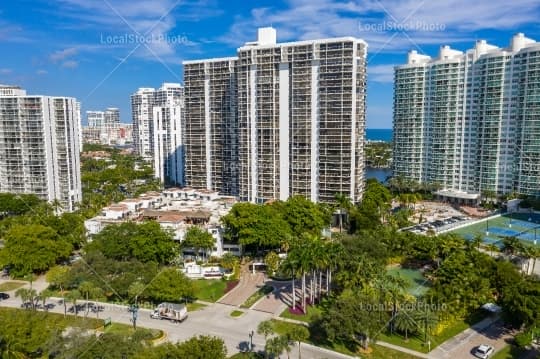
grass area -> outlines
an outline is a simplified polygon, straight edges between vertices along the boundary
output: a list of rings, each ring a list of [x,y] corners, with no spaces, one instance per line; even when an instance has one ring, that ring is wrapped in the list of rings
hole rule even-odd
[[[373,351],[368,354],[361,354],[359,357],[369,359],[418,359],[418,357],[405,353],[384,347],[377,345],[372,346]]]
[[[286,308],[280,315],[280,317],[296,320],[302,321],[308,323],[312,322],[312,321],[322,314],[322,309],[318,306],[307,306],[307,313],[304,315],[300,315],[294,314],[289,311],[289,308]]]
[[[257,292],[250,296],[241,306],[241,308],[249,308],[252,306],[260,299],[264,296],[272,292],[274,288],[270,286],[264,285],[264,286],[260,288]]]
[[[232,317],[239,317],[243,315],[244,313],[244,312],[239,310],[235,310],[230,313],[231,318]]]
[[[0,310],[0,324],[3,320],[1,318],[15,315],[19,317],[31,316],[33,318],[37,318],[41,321],[47,322],[47,327],[64,328],[69,326],[87,329],[96,329],[103,326],[104,321],[101,319],[87,317],[87,318],[71,315],[64,316],[63,314],[40,311],[27,310],[16,308],[10,308],[2,307]]]
[[[201,300],[211,302],[215,302],[225,294],[225,290],[227,285],[226,281],[219,279],[202,279],[198,280],[193,280],[194,289],[195,289],[194,293],[195,298]]]
[[[403,279],[406,283],[406,289],[408,293],[415,296],[419,296],[425,293],[429,289],[430,283],[423,275],[420,270],[415,269],[403,268],[398,266],[387,269],[387,273],[395,277]]]
[[[480,321],[485,318],[486,313],[482,311],[472,313],[468,318],[455,320],[451,325],[445,328],[436,336],[430,336],[431,346],[431,350],[470,327],[472,325]],[[426,353],[429,351],[428,346],[424,344],[424,340],[423,335],[419,334],[413,335],[409,334],[408,340],[406,342],[403,335],[395,333],[396,334],[380,333],[379,340],[421,352]]]
[[[113,323],[103,331],[106,333],[111,333],[128,336],[134,333],[135,331],[131,325],[124,324],[118,323]],[[141,328],[139,326],[136,331],[146,331],[151,334],[150,340],[153,340],[161,337],[164,333],[160,330],[156,329]]]
[[[490,358],[493,359],[520,359],[525,357],[529,354],[530,354],[528,350],[520,348],[514,345],[508,345],[504,347],[504,348],[497,352]]]
[[[206,305],[201,303],[191,302],[192,303],[187,303],[187,308],[188,312],[192,312],[195,311],[200,310],[206,307]]]
[[[340,343],[320,342],[313,337],[308,340],[309,343],[348,355],[357,356],[367,359],[417,359],[417,357],[400,352],[377,345],[376,344],[371,346],[372,351],[369,353],[353,353],[344,345]],[[276,334],[280,335],[284,335],[291,331],[291,329],[301,325],[272,319],[271,321],[274,327]]]
[[[0,292],[5,292],[15,290],[25,285],[26,283],[10,281],[8,281],[1,284],[0,285]]]
[[[238,353],[228,358],[231,359],[263,359],[264,357],[263,355],[256,353]]]

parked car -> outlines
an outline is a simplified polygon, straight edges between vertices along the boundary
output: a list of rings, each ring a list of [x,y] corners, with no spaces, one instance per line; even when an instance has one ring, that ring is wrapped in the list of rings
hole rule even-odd
[[[5,300],[10,298],[9,294],[1,292],[0,293],[0,300]]]
[[[31,302],[26,302],[22,303],[20,307],[25,309],[29,309],[33,307],[33,303]]]
[[[48,311],[49,310],[53,309],[55,306],[55,304],[51,303],[47,303],[46,305],[45,303],[44,309]]]
[[[475,351],[474,354],[476,357],[483,359],[488,359],[494,351],[494,349],[493,347],[488,345],[483,344],[479,346],[478,346]]]

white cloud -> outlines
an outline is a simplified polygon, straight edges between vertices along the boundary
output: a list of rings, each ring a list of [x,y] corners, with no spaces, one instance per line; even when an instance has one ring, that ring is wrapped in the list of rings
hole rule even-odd
[[[49,56],[49,59],[54,63],[60,62],[65,60],[77,54],[78,53],[78,49],[74,47],[70,47],[53,53]]]
[[[8,75],[12,73],[13,71],[12,69],[6,68],[0,68],[0,75]]]
[[[72,69],[78,67],[78,62],[73,60],[69,60],[64,62],[63,61],[62,66],[63,68],[67,68]]]
[[[48,71],[41,69],[39,70],[37,70],[36,73],[38,75],[47,75],[48,73]]]
[[[390,64],[384,65],[368,65],[367,67],[368,81],[383,83],[392,83],[394,74],[394,65]]]
[[[224,12],[217,7],[214,0],[193,0],[189,1],[171,0],[118,0],[98,1],[76,0],[59,0],[65,15],[78,20],[86,30],[96,28],[96,37],[103,47],[121,47],[130,51],[138,46],[133,55],[141,58],[168,63],[178,63],[180,57],[176,55],[179,49],[195,51],[198,46],[197,42],[184,36],[175,34],[180,32],[177,27],[178,21],[196,21],[204,17],[216,16]],[[115,37],[130,38],[121,44],[115,44],[114,41],[103,43],[103,39],[110,39]]]
[[[537,0],[519,0],[511,2],[504,0],[479,0],[472,2],[464,0],[431,1],[405,0],[346,0],[342,1],[322,0],[287,0],[285,9],[263,8],[253,9],[249,17],[237,17],[227,33],[218,39],[222,42],[236,46],[255,39],[257,27],[271,25],[277,28],[279,41],[287,40],[308,39],[342,36],[353,36],[363,38],[368,42],[370,53],[385,52],[397,53],[424,45],[474,41],[469,34],[473,31],[485,29],[503,29],[514,30],[520,25],[536,22],[540,4]],[[401,31],[405,25],[405,34]]]

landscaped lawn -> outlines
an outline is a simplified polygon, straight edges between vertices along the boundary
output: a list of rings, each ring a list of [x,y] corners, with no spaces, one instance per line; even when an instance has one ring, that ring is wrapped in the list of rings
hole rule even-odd
[[[244,312],[239,310],[235,310],[230,313],[231,318],[232,317],[239,317],[244,314]]]
[[[206,305],[201,303],[193,302],[189,303],[187,303],[187,308],[188,312],[191,312],[195,311],[200,310],[206,307]]]
[[[353,353],[342,344],[338,343],[331,343],[327,342],[321,343],[313,338],[309,338],[308,342],[315,345],[327,348],[334,351],[349,355],[355,355],[367,359],[417,359],[417,357],[397,351],[380,346],[375,344],[371,346],[372,352],[368,354]],[[301,324],[295,324],[273,319],[272,321],[276,334],[281,335],[285,335],[293,328]]]
[[[21,282],[8,281],[1,284],[0,285],[0,292],[5,292],[14,290],[19,288],[25,285],[27,283]]]
[[[437,336],[430,336],[431,350],[456,335],[467,329],[472,325],[480,321],[485,318],[486,313],[482,311],[479,311],[472,314],[467,319],[456,320],[451,326],[447,327]],[[382,341],[397,345],[414,350],[425,353],[429,351],[428,345],[424,345],[423,337],[421,334],[415,335],[410,335],[407,342],[402,334],[396,333],[391,335],[387,333],[381,333],[378,339]]]
[[[307,313],[304,315],[300,315],[294,314],[289,311],[289,308],[286,308],[280,315],[280,317],[297,320],[302,321],[309,323],[313,321],[317,316],[321,315],[322,311],[320,307],[318,306],[307,306]]]
[[[105,333],[111,333],[129,336],[135,332],[132,325],[123,324],[119,323],[112,323],[111,325],[106,327],[104,330]],[[142,330],[150,332],[152,335],[151,340],[159,338],[163,335],[163,331],[156,329],[151,329],[138,327],[137,330]]]
[[[225,294],[225,290],[227,285],[227,282],[220,279],[202,279],[198,280],[194,280],[193,283],[195,289],[195,293],[194,295],[197,299],[210,302],[215,302]]]
[[[266,295],[272,292],[274,288],[270,286],[265,285],[247,299],[241,306],[243,308],[249,308],[252,306],[260,299],[265,295]]]
[[[493,359],[520,359],[526,357],[527,357],[528,351],[525,349],[518,348],[517,346],[513,345],[507,345],[490,358]]]
[[[261,359],[265,357],[257,353],[251,352],[253,353],[239,353],[232,355],[234,356],[229,357],[229,359]]]

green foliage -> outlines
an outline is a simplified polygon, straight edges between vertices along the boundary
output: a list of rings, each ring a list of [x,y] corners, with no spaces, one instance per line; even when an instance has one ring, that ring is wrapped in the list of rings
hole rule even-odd
[[[21,276],[32,273],[45,271],[55,264],[69,256],[72,250],[72,244],[62,238],[51,228],[36,224],[12,226],[4,236],[5,242],[5,246],[0,252],[0,265],[4,266],[8,265],[11,266],[11,273],[16,276]]]
[[[348,343],[353,348],[358,344],[367,349],[370,341],[376,338],[381,329],[389,319],[389,313],[379,310],[380,298],[373,292],[366,290],[360,290],[355,292],[351,291],[346,291],[338,298],[332,304],[323,318],[322,326],[326,334],[331,341],[338,340],[344,343]]]
[[[297,195],[291,197],[285,202],[282,203],[276,202],[275,206],[278,207],[283,206],[285,219],[288,223],[290,227],[292,235],[296,237],[303,235],[306,233],[314,235],[320,235],[323,228],[327,227],[330,222],[330,218],[327,212],[323,210],[319,204],[314,203],[302,196]]]
[[[380,227],[387,216],[390,209],[390,205],[392,198],[392,196],[389,190],[375,179],[368,179],[366,182],[366,188],[363,195],[362,202],[357,206],[356,210],[351,212],[351,220],[355,222],[355,228],[370,229]]]
[[[152,191],[156,191],[161,189],[161,184],[153,175],[153,170],[150,164],[145,162],[133,155],[122,155],[119,150],[111,147],[98,145],[92,146],[85,145],[85,151],[104,151],[110,154],[110,159],[105,159],[81,158],[81,180],[83,187],[83,200],[81,204],[81,211],[87,219],[94,216],[104,207],[108,205],[112,202],[117,202],[122,200],[129,196],[133,197],[145,192]],[[143,181],[143,184],[138,183],[139,179]]]
[[[392,144],[389,142],[367,142],[364,147],[366,162],[367,167],[381,168],[390,167],[390,161],[392,157]]]
[[[278,206],[274,204],[270,204],[258,205],[250,203],[238,203],[234,205],[229,213],[221,219],[226,228],[226,239],[246,246],[251,245],[273,247],[278,247],[283,239],[290,236],[290,229],[284,218],[283,213],[279,211]]]
[[[266,265],[267,271],[270,275],[274,275],[274,274],[277,270],[279,266],[280,260],[278,254],[273,251],[270,251],[265,257],[264,262]]]
[[[265,340],[271,335],[275,333],[274,327],[272,321],[268,320],[259,323],[257,328],[257,332],[259,335],[263,335],[265,338]]]
[[[155,262],[161,264],[168,264],[174,259],[178,252],[178,247],[171,232],[163,230],[157,222],[151,221],[138,224],[131,222],[109,225],[93,237],[93,241],[85,248],[88,253],[97,252],[101,252],[107,258],[123,261],[136,260],[140,261],[144,263],[151,262]]]
[[[212,249],[215,245],[215,241],[212,235],[207,231],[197,226],[191,226],[188,230],[185,237],[184,241],[182,243],[182,247],[189,247],[194,248],[197,254],[198,258],[201,250],[207,251]]]
[[[194,294],[194,288],[191,280],[186,277],[182,272],[175,268],[166,268],[161,271],[150,283],[144,291],[142,296],[150,298],[157,302],[163,301],[174,302],[179,302],[186,298],[191,298]]]
[[[44,204],[44,201],[40,200],[36,195],[32,194],[20,194],[4,193],[0,193],[0,218],[5,216],[20,215],[25,214],[32,211],[37,207]]]
[[[200,335],[201,336],[193,337],[186,341],[175,344],[168,343],[160,345],[156,347],[149,347],[135,355],[134,358],[139,359],[221,359],[225,359],[227,354],[226,348],[222,339],[217,337]]]
[[[530,332],[526,331],[527,332],[518,333],[515,337],[515,342],[518,347],[523,348],[527,347],[528,346],[532,343],[532,337]]]

